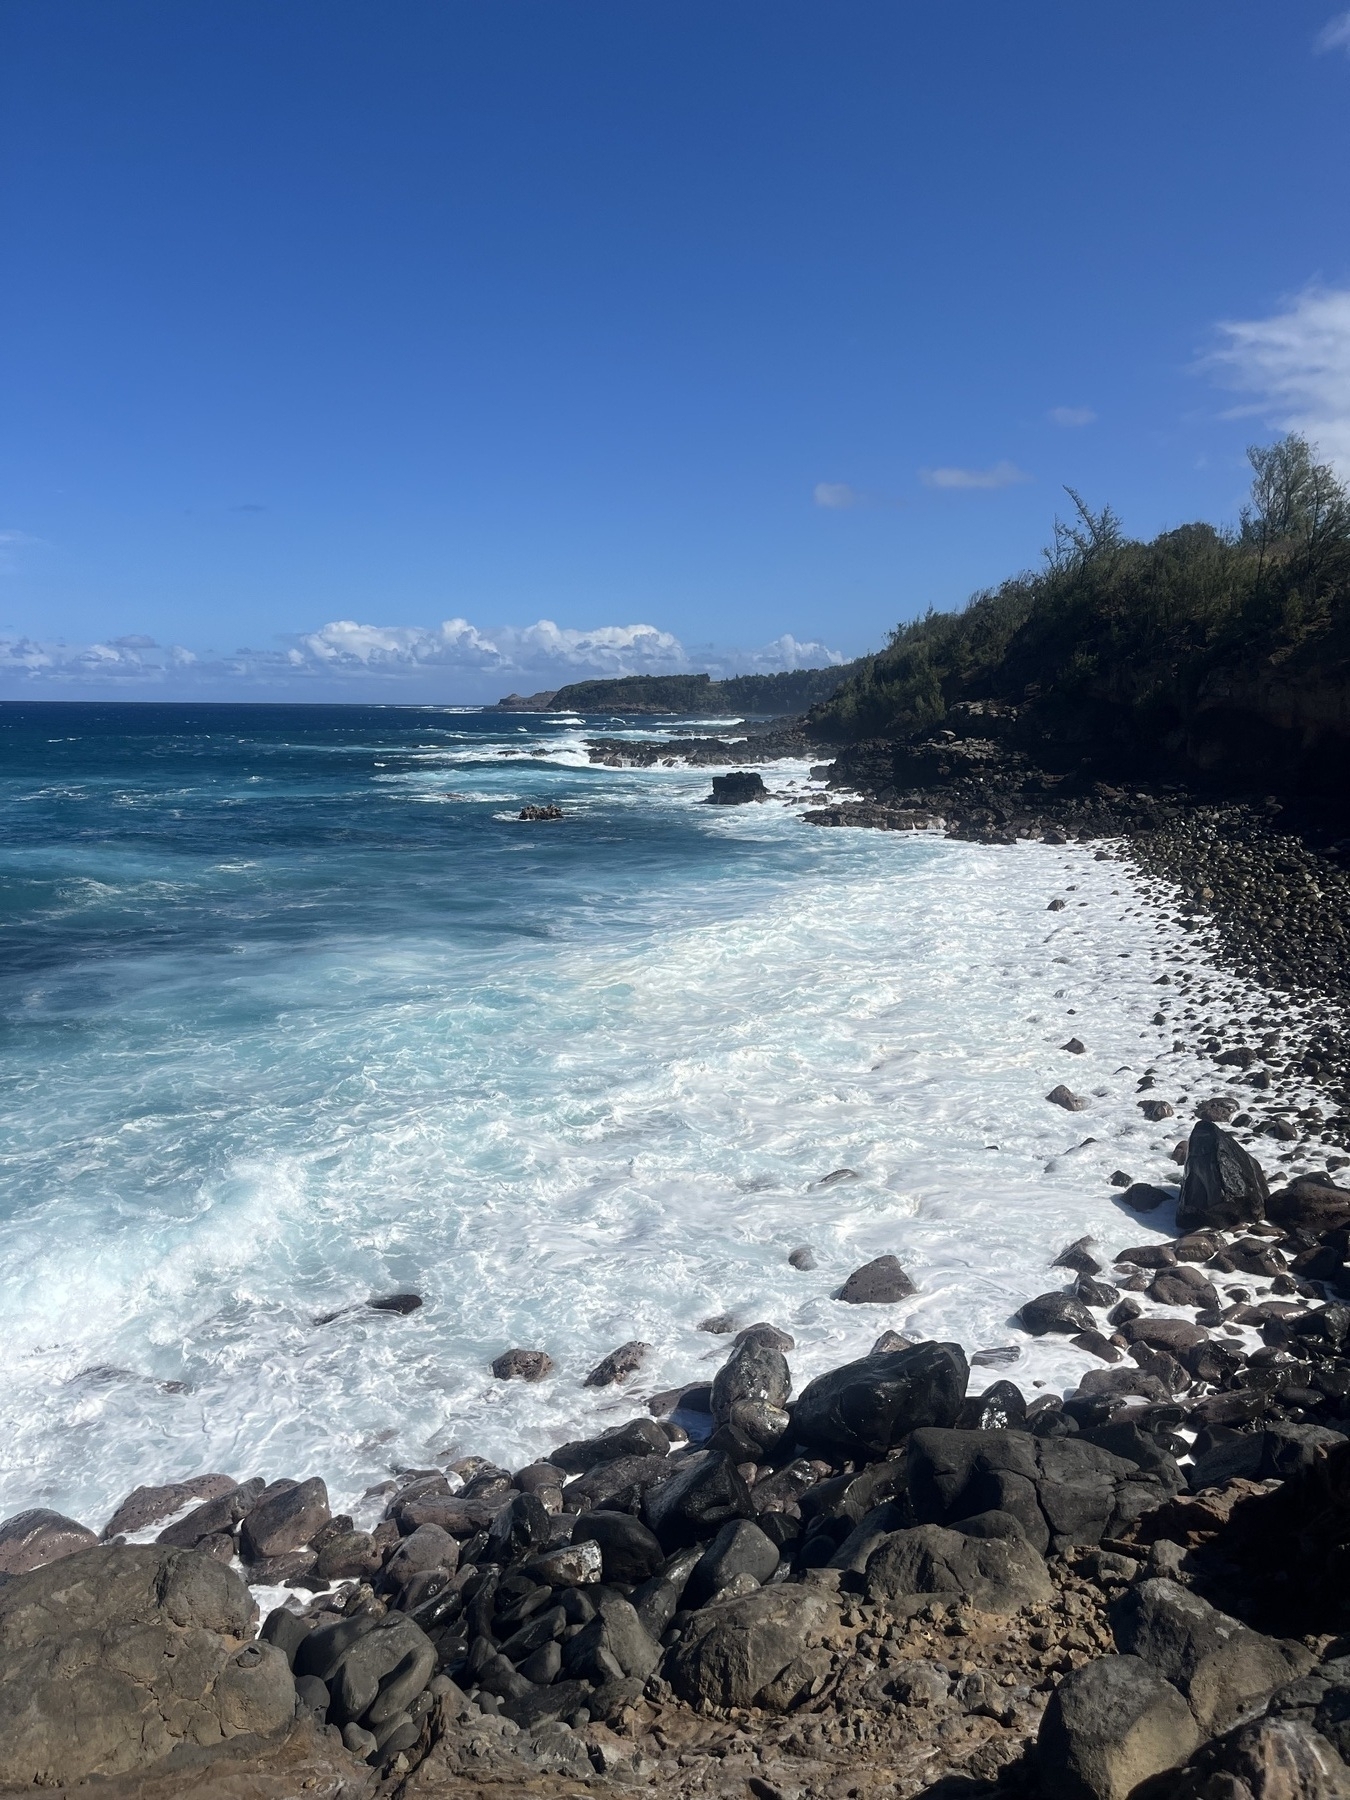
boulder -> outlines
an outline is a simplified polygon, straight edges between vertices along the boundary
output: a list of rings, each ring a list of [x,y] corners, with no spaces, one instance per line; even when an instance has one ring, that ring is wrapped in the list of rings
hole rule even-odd
[[[159,1533],[156,1543],[176,1547],[191,1548],[204,1541],[232,1531],[245,1514],[257,1501],[264,1491],[265,1484],[261,1478],[253,1478],[211,1498]]]
[[[888,1449],[918,1427],[954,1425],[964,1399],[969,1372],[964,1352],[954,1343],[924,1342],[909,1350],[873,1355],[830,1371],[808,1384],[794,1406],[792,1416],[794,1436],[804,1445],[865,1462],[884,1457]]]
[[[1172,1195],[1165,1189],[1153,1184],[1132,1181],[1121,1196],[1121,1204],[1138,1213],[1146,1213],[1154,1211],[1171,1201]]]
[[[601,1463],[592,1468],[589,1473],[570,1483],[565,1491],[564,1504],[568,1510],[586,1510],[597,1507],[612,1511],[638,1511],[647,1490],[671,1478],[674,1470],[664,1454],[623,1457]]]
[[[779,1548],[757,1524],[738,1518],[723,1525],[690,1574],[684,1604],[697,1608],[712,1599],[739,1576],[750,1576],[759,1586],[768,1581],[780,1564]]]
[[[1055,1258],[1052,1266],[1069,1268],[1080,1274],[1094,1276],[1101,1273],[1102,1265],[1091,1252],[1096,1240],[1089,1236],[1084,1236],[1072,1243]]]
[[[1312,1724],[1298,1719],[1266,1716],[1246,1723],[1202,1746],[1176,1780],[1158,1800],[1344,1800],[1350,1793],[1350,1769],[1333,1744]]]
[[[1058,1084],[1046,1095],[1046,1100],[1074,1113],[1086,1110],[1089,1104],[1088,1100],[1075,1094],[1066,1085]]]
[[[370,1533],[350,1531],[338,1533],[324,1541],[316,1556],[314,1573],[325,1583],[349,1580],[369,1580],[380,1571],[383,1559],[382,1550]]]
[[[421,1692],[435,1671],[436,1655],[435,1647],[413,1620],[400,1612],[389,1612],[358,1637],[337,1659],[327,1679],[332,1699],[332,1718],[337,1724],[356,1723],[380,1737],[382,1726],[398,1717]]]
[[[712,1533],[730,1518],[751,1516],[754,1510],[748,1488],[735,1463],[722,1451],[707,1451],[688,1457],[679,1472],[647,1489],[642,1500],[642,1517],[669,1553]]]
[[[838,1293],[837,1299],[850,1304],[892,1304],[909,1297],[917,1291],[914,1284],[894,1255],[883,1255],[860,1267],[849,1276]]]
[[[864,1588],[868,1600],[904,1612],[903,1601],[914,1595],[942,1595],[968,1599],[977,1611],[1000,1614],[1013,1613],[1023,1606],[1049,1603],[1056,1596],[1043,1559],[1014,1527],[1012,1536],[967,1536],[960,1531],[927,1525],[894,1532],[873,1551],[864,1568]]]
[[[1024,1303],[1017,1314],[1017,1322],[1030,1334],[1039,1336],[1054,1332],[1072,1334],[1095,1329],[1095,1322],[1086,1305],[1072,1293],[1057,1291],[1038,1296]]]
[[[1205,1227],[1226,1230],[1263,1220],[1269,1195],[1267,1184],[1260,1166],[1233,1137],[1212,1120],[1200,1120],[1192,1130],[1177,1210],[1177,1226],[1182,1233]]]
[[[137,1486],[119,1505],[100,1535],[105,1540],[124,1533],[137,1532],[170,1516],[193,1500],[204,1501],[232,1491],[237,1485],[235,1478],[222,1474],[210,1473],[183,1481],[159,1486]]]
[[[652,1346],[642,1341],[632,1340],[606,1355],[586,1377],[584,1385],[588,1387],[599,1387],[613,1385],[636,1371]]]
[[[646,1679],[660,1659],[661,1650],[644,1629],[635,1608],[619,1595],[606,1595],[599,1600],[595,1617],[564,1645],[562,1666],[569,1678],[589,1680],[598,1686],[609,1680],[626,1678]]]
[[[769,1338],[783,1336],[765,1325],[740,1334],[731,1355],[712,1383],[711,1410],[715,1423],[724,1430],[716,1441],[721,1448],[741,1452],[740,1460],[756,1460],[780,1441],[790,1421],[784,1407],[791,1387],[790,1371],[780,1346]]]
[[[552,1518],[537,1494],[520,1492],[515,1494],[496,1514],[488,1528],[486,1545],[483,1552],[483,1560],[503,1565],[512,1564],[531,1552],[547,1546],[552,1530]]]
[[[1329,1179],[1319,1180],[1313,1177],[1296,1177],[1288,1186],[1272,1190],[1267,1201],[1267,1217],[1289,1230],[1300,1229],[1316,1233],[1350,1223],[1350,1191],[1334,1186]]]
[[[1226,1729],[1243,1713],[1283,1684],[1307,1672],[1315,1660],[1303,1649],[1255,1632],[1171,1580],[1149,1579],[1135,1585],[1113,1604],[1110,1617],[1117,1645],[1123,1652],[1137,1656],[1185,1695],[1204,1735]]]
[[[712,778],[712,791],[708,798],[708,804],[735,805],[765,799],[769,796],[761,775],[754,771],[740,770]]]
[[[589,1542],[597,1544],[602,1556],[603,1580],[609,1583],[634,1584],[646,1581],[660,1570],[666,1559],[666,1554],[655,1534],[637,1518],[629,1514],[595,1510],[581,1514],[571,1536],[573,1545]]]
[[[820,1591],[798,1585],[776,1584],[733,1599],[714,1603],[695,1614],[662,1668],[679,1697],[693,1704],[703,1702],[724,1707],[749,1707],[799,1659],[816,1645],[830,1624],[834,1609]]]
[[[560,1589],[600,1583],[603,1571],[603,1553],[599,1543],[587,1540],[545,1551],[526,1561],[519,1572],[544,1585]]]
[[[37,1508],[21,1512],[0,1523],[0,1575],[22,1574],[89,1547],[98,1541],[95,1533],[77,1522],[50,1510]]]
[[[1029,1542],[1041,1553],[1100,1543],[1104,1536],[1120,1536],[1131,1521],[1168,1500],[1179,1486],[1179,1475],[1149,1470],[1077,1436],[1039,1437],[1020,1431],[966,1431],[920,1429],[910,1438],[905,1457],[909,1493],[918,1522],[949,1525],[990,1510],[1009,1513],[1020,1522]]]
[[[240,1534],[240,1554],[246,1562],[256,1563],[306,1546],[316,1533],[331,1517],[326,1486],[320,1478],[314,1478],[301,1482],[276,1483],[272,1491],[265,1491],[243,1517]]]
[[[491,1369],[494,1376],[501,1380],[522,1379],[530,1382],[541,1380],[554,1370],[553,1360],[544,1350],[516,1348],[507,1350],[492,1361]]]
[[[547,1460],[567,1474],[584,1474],[603,1462],[634,1456],[666,1456],[670,1447],[670,1440],[666,1432],[654,1419],[636,1418],[592,1438],[567,1442],[550,1452]]]
[[[295,1687],[284,1651],[269,1643],[250,1641],[253,1601],[240,1575],[208,1555],[173,1547],[114,1545],[85,1549],[0,1585],[0,1730],[5,1778],[21,1785],[69,1783],[146,1768],[181,1745],[208,1746],[247,1732],[270,1738],[291,1727],[295,1712]]]
[[[1027,1411],[1025,1399],[1020,1389],[1011,1381],[1001,1380],[993,1383],[979,1395],[967,1395],[956,1423],[961,1430],[1024,1429]]]
[[[1183,1764],[1199,1743],[1200,1734],[1190,1710],[1178,1692],[1137,1657],[1125,1655],[1101,1657],[1070,1673],[1055,1687],[1041,1721],[1037,1743],[1038,1793],[1046,1800],[1127,1800],[1148,1779]]]

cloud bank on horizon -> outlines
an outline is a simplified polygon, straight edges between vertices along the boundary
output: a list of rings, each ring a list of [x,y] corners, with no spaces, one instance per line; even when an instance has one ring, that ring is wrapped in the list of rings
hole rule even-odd
[[[342,619],[285,639],[276,650],[241,649],[225,656],[161,643],[144,634],[129,634],[90,644],[51,643],[24,636],[0,638],[0,698],[77,698],[89,693],[128,698],[306,698],[395,699],[405,696],[471,702],[498,698],[505,687],[546,689],[582,679],[708,670],[715,675],[771,672],[842,664],[845,656],[822,643],[785,635],[755,650],[690,650],[673,634],[646,623],[575,630],[544,619],[525,627],[480,628],[460,617],[434,627],[373,625]]]

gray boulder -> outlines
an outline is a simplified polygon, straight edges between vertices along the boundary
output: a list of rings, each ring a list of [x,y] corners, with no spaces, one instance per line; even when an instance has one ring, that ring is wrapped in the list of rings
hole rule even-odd
[[[105,1540],[121,1534],[139,1531],[168,1517],[193,1500],[205,1501],[231,1491],[238,1485],[233,1477],[217,1473],[209,1473],[180,1482],[157,1486],[137,1486],[119,1505],[100,1535]]]
[[[706,1702],[720,1706],[749,1706],[819,1642],[831,1622],[833,1607],[819,1591],[797,1585],[777,1584],[728,1601],[716,1602],[698,1612],[665,1660],[662,1671],[680,1697],[691,1703]]]
[[[851,1304],[893,1304],[911,1296],[918,1290],[895,1256],[887,1254],[877,1258],[855,1270],[846,1280],[838,1295],[839,1300]]]
[[[194,1550],[122,1545],[86,1549],[0,1585],[0,1733],[6,1778],[22,1785],[71,1782],[148,1767],[181,1745],[207,1747],[247,1732],[267,1737],[288,1729],[295,1716],[296,1688],[284,1652],[270,1643],[250,1641],[253,1601],[242,1579],[224,1564]]]
[[[822,1375],[805,1388],[792,1411],[793,1434],[805,1446],[839,1453],[858,1461],[877,1460],[916,1427],[954,1425],[964,1399],[970,1370],[963,1351],[957,1344],[926,1342],[907,1350],[872,1355]]]
[[[1091,1662],[1066,1676],[1052,1693],[1040,1726],[1037,1745],[1038,1794],[1045,1800],[1126,1800],[1143,1782],[1185,1762],[1199,1743],[1200,1733],[1188,1706],[1177,1691],[1135,1656],[1107,1656]]]
[[[584,1385],[588,1387],[598,1387],[614,1385],[639,1368],[651,1346],[639,1340],[631,1340],[606,1355],[586,1377]]]
[[[208,1499],[185,1516],[159,1533],[156,1542],[162,1545],[185,1548],[192,1548],[207,1539],[231,1532],[263,1493],[265,1484],[261,1478],[252,1478]]]
[[[1144,1660],[1152,1670],[1174,1684],[1189,1702],[1204,1735],[1225,1730],[1239,1715],[1312,1667],[1314,1659],[1303,1648],[1263,1636],[1221,1612],[1184,1587],[1167,1579],[1148,1579],[1132,1587],[1111,1607],[1112,1628],[1119,1648]]]
[[[1184,1233],[1204,1227],[1226,1230],[1263,1220],[1270,1195],[1262,1168],[1232,1136],[1211,1120],[1200,1120],[1191,1131],[1176,1215],[1178,1230]]]
[[[598,1686],[608,1681],[630,1677],[644,1679],[652,1672],[660,1658],[660,1649],[645,1630],[635,1609],[628,1601],[616,1595],[607,1595],[600,1600],[596,1614],[563,1649],[563,1667],[569,1678],[589,1680]]]
[[[313,1478],[302,1482],[278,1482],[261,1496],[243,1517],[240,1536],[241,1555],[246,1562],[256,1563],[306,1546],[316,1533],[331,1517],[326,1486],[320,1478]]]
[[[782,1349],[765,1335],[743,1333],[711,1387],[711,1413],[717,1425],[734,1427],[756,1450],[765,1450],[780,1440],[790,1421],[784,1408],[791,1390],[790,1372]]]
[[[903,1613],[903,1601],[915,1595],[946,1595],[968,1599],[979,1612],[1010,1614],[1025,1605],[1046,1604],[1056,1596],[1042,1557],[1021,1536],[977,1537],[931,1525],[895,1531],[874,1550],[865,1565],[864,1584],[867,1598]]]
[[[778,1547],[759,1526],[748,1520],[738,1518],[723,1525],[690,1574],[684,1604],[697,1608],[713,1598],[739,1576],[750,1576],[758,1585],[767,1582],[777,1569],[780,1558]]]
[[[337,1724],[357,1723],[381,1738],[381,1727],[396,1719],[424,1689],[435,1670],[436,1654],[435,1647],[413,1620],[398,1612],[389,1612],[344,1651],[327,1680],[332,1698],[332,1716]]]
[[[98,1541],[95,1533],[67,1517],[46,1509],[30,1509],[11,1517],[0,1524],[0,1575],[22,1574],[89,1547]]]
[[[956,1431],[924,1428],[914,1433],[906,1449],[907,1482],[916,1518],[921,1523],[952,1525],[980,1512],[999,1511],[1016,1517],[1032,1546],[1043,1553],[1099,1543],[1104,1536],[1119,1536],[1130,1522],[1160,1505],[1179,1489],[1180,1477],[1173,1466],[1150,1470],[1076,1436],[1046,1438],[1019,1431]]]
[[[1296,1718],[1264,1716],[1205,1743],[1159,1800],[1345,1800],[1350,1794],[1350,1769],[1332,1743],[1311,1724]]]

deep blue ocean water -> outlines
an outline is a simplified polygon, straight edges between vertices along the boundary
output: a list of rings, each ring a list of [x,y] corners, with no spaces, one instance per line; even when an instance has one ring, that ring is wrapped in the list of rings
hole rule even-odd
[[[707,1375],[726,1346],[697,1328],[710,1313],[774,1319],[798,1336],[798,1378],[864,1349],[884,1327],[1005,1344],[1011,1313],[1063,1239],[1113,1219],[1103,1174],[1128,1153],[1143,1175],[1168,1144],[1137,1119],[1128,1068],[1163,1042],[1150,1025],[1156,957],[1195,953],[1155,931],[1141,948],[1142,902],[1119,867],[1039,844],[1002,852],[920,836],[813,830],[798,818],[806,764],[766,771],[778,799],[737,809],[706,806],[707,769],[612,770],[587,763],[585,732],[652,734],[651,721],[487,714],[449,708],[0,705],[0,1512],[51,1504],[97,1524],[133,1484],[202,1471],[325,1476],[344,1505],[393,1469],[469,1451],[517,1459],[633,1408],[635,1395]],[[1043,1105],[1070,1009],[1092,1008],[1092,1112],[1068,1123]],[[886,1250],[902,1255],[921,1293],[883,1318],[830,1297],[852,1266]],[[626,1394],[584,1389],[581,1378],[603,1353],[633,1337],[653,1347]],[[536,1388],[493,1381],[488,1362],[512,1343],[549,1350],[558,1372]],[[1025,1343],[1028,1375],[1071,1380],[1081,1352]],[[359,1310],[366,1298],[408,1288],[427,1303],[406,1319]],[[514,816],[528,802],[561,804],[562,822],[524,825]],[[820,1263],[809,1277],[788,1266],[787,1250],[809,1241]],[[1071,884],[1080,904],[1047,922],[1046,896]],[[858,1178],[820,1190],[819,1177],[843,1166]]]

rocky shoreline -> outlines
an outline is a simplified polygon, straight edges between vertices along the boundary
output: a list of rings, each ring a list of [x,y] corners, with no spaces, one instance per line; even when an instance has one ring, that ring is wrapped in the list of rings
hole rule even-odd
[[[880,1335],[872,1353],[793,1390],[791,1336],[767,1321],[735,1332],[714,1380],[642,1396],[643,1344],[619,1345],[587,1379],[634,1396],[628,1421],[513,1471],[471,1457],[399,1473],[366,1496],[370,1529],[332,1513],[324,1480],[205,1475],[129,1494],[100,1531],[38,1510],[0,1522],[0,1783],[159,1800],[189,1792],[209,1800],[602,1794],[646,1790],[753,1800],[1326,1800],[1350,1796],[1350,1188],[1339,1186],[1350,1061],[1335,1009],[1345,976],[1335,909],[1349,880],[1331,859],[1279,834],[1268,810],[1054,782],[982,750],[963,766],[949,737],[929,787],[866,784],[866,756],[841,757],[833,779],[856,795],[805,815],[815,824],[937,824],[968,838],[1112,844],[1094,855],[1127,855],[1210,946],[1266,992],[1248,1019],[1211,1032],[1200,977],[1180,969],[1161,1003],[1212,1061],[1215,1089],[1182,1119],[1149,1074],[1138,1103],[1181,1127],[1174,1182],[1120,1180],[1118,1240],[1068,1243],[1018,1318],[1025,1333],[1063,1333],[1092,1361],[1072,1394],[1024,1392],[1007,1379],[970,1394],[971,1364],[998,1372],[1016,1352]],[[838,1298],[883,1310],[914,1290],[893,1256],[857,1269]],[[546,1378],[548,1354],[522,1346],[493,1364],[502,1381]],[[1254,1154],[1306,1165],[1290,1182],[1271,1182]],[[289,1596],[259,1623],[250,1585]],[[1326,1106],[1281,1101],[1294,1081],[1323,1091]],[[370,1303],[393,1314],[416,1309],[415,1294]],[[1045,1104],[1079,1105],[1064,1083]]]
[[[659,1395],[626,1423],[514,1472],[471,1458],[391,1479],[373,1531],[332,1516],[322,1479],[237,1482],[222,1474],[130,1494],[99,1534],[51,1514],[23,1514],[0,1525],[0,1767],[13,1785],[59,1787],[106,1774],[103,1792],[154,1795],[190,1778],[194,1794],[569,1794],[659,1784],[676,1793],[740,1796],[1088,1795],[1121,1800],[1149,1777],[1158,1800],[1278,1800],[1350,1793],[1350,1305],[1350,1192],[1322,1173],[1277,1187],[1213,1116],[1229,1103],[1212,1102],[1192,1129],[1170,1242],[1065,1246],[1055,1287],[1023,1306],[1024,1330],[1067,1332],[1100,1360],[1070,1397],[1027,1397],[1005,1379],[972,1396],[965,1349],[883,1335],[870,1355],[791,1392],[791,1337],[766,1322],[740,1331],[712,1384]],[[881,1306],[913,1291],[893,1257],[852,1276],[844,1298]],[[291,1590],[252,1640],[247,1579]],[[623,1345],[593,1373],[598,1382],[631,1380],[644,1347]],[[541,1352],[501,1358],[502,1379],[537,1379],[549,1371]],[[1123,1203],[1154,1217],[1174,1196],[1137,1183]]]

